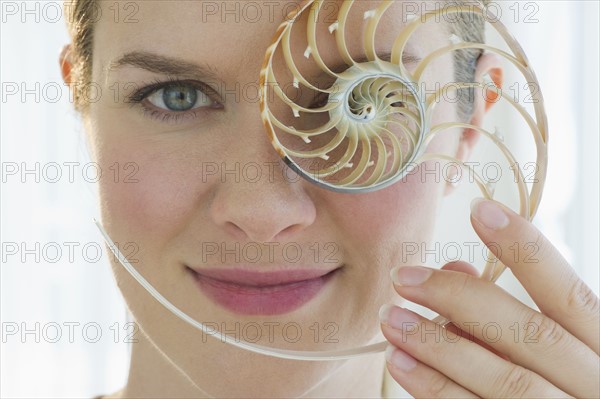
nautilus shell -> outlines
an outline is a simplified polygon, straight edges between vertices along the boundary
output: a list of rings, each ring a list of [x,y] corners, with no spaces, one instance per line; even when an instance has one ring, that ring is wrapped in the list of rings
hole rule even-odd
[[[323,2],[309,0],[281,26],[273,43],[269,48],[261,75],[263,94],[261,101],[262,116],[275,149],[296,172],[334,191],[371,191],[388,185],[402,177],[408,166],[415,163],[423,147],[423,140],[428,129],[425,100],[402,64],[398,62],[403,46],[401,40],[395,47],[391,62],[380,59],[375,52],[375,35],[380,17],[392,2],[366,15],[367,23],[365,42],[366,62],[358,63],[352,58],[345,40],[346,18],[353,5],[352,1],[341,2],[338,20],[328,26],[328,33],[335,36],[339,55],[348,68],[341,72],[332,71],[322,59],[317,42],[317,27]],[[312,82],[300,72],[293,55],[291,38],[294,28],[300,25],[296,23],[303,13],[308,13],[306,31],[308,45],[302,53],[305,58],[310,59],[327,75],[333,79],[331,85],[324,87]],[[311,93],[314,98],[324,93],[328,101],[317,107],[308,107],[301,103],[302,95],[292,99],[285,93],[273,67],[273,55],[279,48],[282,52],[294,87]],[[288,109],[287,121],[275,115],[271,106],[273,102],[269,91]],[[303,127],[302,118],[317,123],[306,123]],[[290,116],[297,120],[289,122]]]
[[[546,173],[547,157],[547,122],[540,90],[532,91],[534,115],[490,81],[481,83],[467,82],[452,82],[429,94],[422,91],[426,69],[438,58],[456,50],[479,49],[499,55],[515,67],[526,81],[539,86],[523,50],[498,19],[492,18],[482,5],[475,6],[469,1],[469,6],[449,5],[408,18],[405,25],[385,52],[391,56],[386,61],[378,56],[377,32],[387,11],[394,5],[394,1],[381,1],[373,8],[363,12],[363,26],[349,25],[348,19],[353,7],[364,7],[364,1],[334,2],[338,5],[336,18],[326,21],[321,15],[325,1],[312,0],[303,2],[279,27],[265,55],[261,76],[261,116],[272,145],[287,164],[297,173],[318,185],[337,192],[368,192],[386,187],[401,179],[421,162],[435,159],[451,161],[468,170],[468,165],[446,154],[431,153],[425,150],[433,138],[453,128],[473,129],[494,143],[502,153],[514,172],[519,194],[521,215],[531,220],[538,206]],[[485,89],[494,100],[506,102],[523,119],[530,130],[537,148],[537,165],[534,184],[528,188],[518,163],[498,133],[462,122],[448,122],[432,125],[432,116],[442,93],[475,88]],[[448,36],[446,45],[423,57],[417,66],[409,70],[402,61],[408,42],[417,29],[432,20],[441,19],[450,20],[458,14],[474,15],[488,22],[506,43],[511,52],[482,43],[464,42],[455,33]],[[335,41],[335,56],[345,63],[344,71],[333,71],[325,61],[319,45],[322,40]],[[361,44],[364,55],[361,63],[351,56],[348,31],[363,31]],[[283,88],[290,83],[299,91],[314,92],[313,97],[327,97],[328,101],[318,103],[314,106],[307,105],[303,96],[289,96]],[[329,79],[329,85],[317,84],[304,74],[297,65],[310,63]],[[505,268],[495,260],[487,265],[482,277],[495,281]],[[471,170],[484,197],[493,198],[494,187]],[[305,43],[296,37],[305,37],[306,48],[294,48],[294,43]],[[277,52],[283,61],[275,62]]]

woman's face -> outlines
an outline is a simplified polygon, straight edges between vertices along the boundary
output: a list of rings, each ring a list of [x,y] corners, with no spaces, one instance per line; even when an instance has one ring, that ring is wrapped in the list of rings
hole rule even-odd
[[[369,194],[343,194],[327,191],[303,180],[283,166],[268,139],[260,117],[257,92],[259,74],[265,52],[285,14],[294,3],[255,2],[252,10],[244,2],[176,1],[147,1],[130,8],[124,3],[101,2],[102,16],[94,31],[92,80],[100,86],[104,95],[88,109],[86,125],[95,159],[105,173],[100,183],[102,221],[110,235],[141,274],[169,300],[192,317],[226,333],[264,345],[299,350],[329,350],[353,347],[380,339],[377,310],[384,303],[398,300],[389,278],[389,269],[399,264],[418,264],[419,257],[402,254],[407,242],[421,246],[429,240],[446,183],[438,176],[416,172],[400,183]],[[338,363],[288,361],[242,351],[205,335],[170,314],[113,261],[116,280],[141,330],[156,347],[210,395],[223,396],[300,395],[342,364]],[[418,58],[447,43],[448,34],[440,22],[416,32],[409,51]],[[403,23],[402,2],[397,2],[384,18],[377,40],[377,51],[388,52]],[[362,13],[380,2],[357,1],[346,36],[354,56],[361,57],[363,26]],[[453,81],[452,59],[450,53],[436,61],[427,71],[427,85]],[[143,87],[175,79],[187,82],[172,93],[172,101],[166,103],[162,91],[139,93]],[[441,152],[456,154],[458,134],[448,134],[431,145]],[[456,120],[456,105],[442,102],[437,108],[435,121]],[[340,62],[333,42],[325,42],[321,51],[327,63]],[[211,273],[218,269],[222,284],[191,271]],[[273,285],[278,281],[306,280],[300,283],[259,288],[255,285]],[[187,108],[196,94],[197,100],[191,111],[173,111],[178,104]],[[237,376],[235,384],[222,384],[223,374]],[[247,279],[253,287],[242,287],[231,282]],[[123,100],[134,96],[150,109],[144,111],[142,104]],[[326,9],[330,15],[341,2],[331,2]],[[305,48],[296,47],[293,52],[301,57]],[[315,271],[320,275],[330,272],[326,278],[314,278]],[[286,380],[278,393],[276,387],[281,379]],[[134,11],[133,19],[126,23],[126,16]]]

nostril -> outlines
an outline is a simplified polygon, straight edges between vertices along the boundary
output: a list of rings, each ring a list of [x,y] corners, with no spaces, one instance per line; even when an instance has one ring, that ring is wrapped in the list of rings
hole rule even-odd
[[[230,221],[228,221],[223,224],[223,228],[228,236],[238,241],[243,241],[247,240],[247,235],[245,231],[240,227],[234,223]]]
[[[280,241],[286,240],[288,236],[289,237],[294,235],[304,228],[303,227],[303,226],[299,224],[295,224],[287,227],[284,229],[275,237],[274,238]]]

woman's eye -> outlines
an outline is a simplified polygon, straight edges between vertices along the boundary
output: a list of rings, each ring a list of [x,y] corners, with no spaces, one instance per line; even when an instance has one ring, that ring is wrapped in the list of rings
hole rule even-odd
[[[161,88],[155,91],[146,98],[155,107],[166,110],[176,112],[184,112],[196,108],[214,106],[215,102],[206,94],[194,87],[187,85],[177,84],[179,85],[172,85]]]
[[[220,110],[224,108],[218,93],[208,85],[198,81],[176,81],[162,82],[160,81],[144,87],[130,96],[126,101],[133,106],[138,104],[143,111],[145,116],[164,122],[179,122],[185,120],[189,121],[205,115],[204,112],[215,110]]]

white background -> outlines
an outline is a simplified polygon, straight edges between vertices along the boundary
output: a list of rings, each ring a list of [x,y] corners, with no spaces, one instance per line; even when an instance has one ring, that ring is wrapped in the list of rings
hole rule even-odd
[[[58,3],[39,2],[38,22],[35,14],[9,16],[4,13],[7,1],[2,1],[1,54],[2,107],[1,112],[1,150],[3,171],[1,217],[3,252],[0,289],[2,329],[0,386],[2,397],[87,397],[116,390],[124,384],[128,365],[128,346],[125,342],[126,312],[108,268],[106,254],[95,254],[102,242],[91,220],[97,213],[94,185],[85,181],[82,168],[89,161],[85,152],[82,129],[60,78],[58,64],[59,50],[68,40],[63,18],[53,21]],[[537,1],[536,23],[523,23],[523,14],[516,23],[509,7],[517,2],[505,2],[503,19],[523,46],[537,72],[546,101],[550,127],[550,166],[546,188],[536,223],[561,251],[595,292],[599,292],[598,261],[598,180],[599,91],[598,72],[598,1]],[[35,181],[35,174],[9,176],[4,173],[14,164],[21,168],[23,161],[30,169],[38,162],[41,168],[51,162],[61,165],[63,175],[59,182]],[[8,255],[5,251],[10,242],[31,249],[38,243],[47,250],[45,259],[36,260],[33,255]],[[20,95],[6,97],[6,83],[30,89],[39,83],[43,97],[37,99],[30,93],[22,102]],[[528,300],[508,275],[501,280],[516,296]],[[74,162],[74,182],[69,181],[64,162]],[[55,255],[56,245],[62,249],[62,257],[54,263],[46,261]],[[77,243],[71,260],[66,243]],[[47,101],[56,96],[57,85],[63,88],[56,102]],[[532,2],[518,2],[523,13],[530,10],[524,7]],[[57,330],[63,333],[56,343],[48,342],[56,337]],[[27,7],[34,10],[36,2],[27,1]],[[8,334],[14,328],[19,329],[15,335]],[[53,177],[55,169],[45,169]],[[12,2],[22,8],[26,3]],[[41,323],[36,335],[36,323]],[[74,335],[69,337],[69,325]]]

